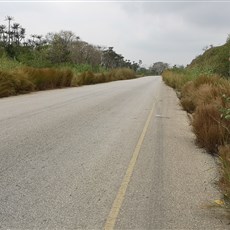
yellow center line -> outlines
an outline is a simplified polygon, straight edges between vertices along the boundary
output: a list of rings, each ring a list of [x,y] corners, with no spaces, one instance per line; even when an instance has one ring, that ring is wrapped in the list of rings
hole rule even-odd
[[[155,101],[152,106],[152,108],[149,114],[143,129],[136,146],[131,159],[128,166],[127,170],[120,187],[118,191],[117,195],[114,201],[111,209],[106,221],[104,228],[106,230],[110,230],[114,229],[117,217],[120,211],[126,192],[129,183],[139,154],[142,145],[148,128],[153,114],[155,105]]]

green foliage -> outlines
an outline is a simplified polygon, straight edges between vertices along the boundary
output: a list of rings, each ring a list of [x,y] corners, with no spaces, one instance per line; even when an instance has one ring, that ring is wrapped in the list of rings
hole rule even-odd
[[[77,74],[89,71],[96,73],[99,73],[106,72],[106,69],[104,67],[98,66],[93,66],[89,64],[78,64],[70,63],[66,62],[68,63],[64,63],[57,65],[53,65],[53,67],[57,68],[61,68],[63,69],[67,68],[72,70],[75,74]]]
[[[47,53],[47,48],[45,47],[41,48],[43,49],[36,50],[38,49],[32,50],[27,47],[21,47],[16,57],[19,62],[24,64],[25,65],[30,67],[41,68],[48,67],[52,67],[52,63],[47,59],[48,54]]]
[[[230,55],[230,44],[228,41],[227,43],[221,46],[217,47],[212,47],[207,50],[201,55],[194,59],[188,67],[188,69],[192,69],[196,68],[200,72],[209,71],[209,74],[212,73],[218,74],[225,77],[229,77],[230,65],[229,59]]]
[[[41,90],[58,88],[63,87],[76,86],[106,82],[117,80],[131,79],[136,77],[135,72],[139,67],[142,62],[141,60],[137,63],[125,60],[123,56],[114,52],[113,47],[105,48],[95,46],[81,40],[70,31],[61,31],[58,33],[48,33],[45,40],[39,35],[32,34],[30,39],[25,39],[25,29],[21,27],[18,23],[12,23],[13,17],[7,16],[7,25],[0,25],[0,68],[1,74],[0,97],[14,95],[21,93],[29,92],[35,90]]]
[[[222,97],[225,103],[223,103],[227,106],[221,108],[220,110],[221,114],[221,118],[228,120],[230,120],[230,108],[228,107],[230,104],[230,96],[225,96],[227,95],[223,94]]]
[[[24,65],[19,62],[15,60],[8,57],[7,56],[5,53],[2,53],[2,56],[0,58],[0,70],[5,71],[11,71],[18,68],[23,66]]]

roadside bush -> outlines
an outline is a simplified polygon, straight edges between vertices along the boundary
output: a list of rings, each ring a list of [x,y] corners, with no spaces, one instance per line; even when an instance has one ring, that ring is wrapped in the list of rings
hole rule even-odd
[[[225,95],[230,95],[230,82],[217,76],[201,76],[192,81],[187,82],[182,88],[181,91],[181,104],[182,106],[187,112],[192,113],[194,112],[196,107],[201,104],[208,104],[210,103],[215,104],[221,106],[223,105],[222,95],[227,94]]]
[[[14,95],[21,93],[29,92],[35,90],[42,90],[59,88],[73,86],[78,86],[85,85],[94,84],[112,81],[118,80],[122,80],[135,78],[135,72],[132,70],[127,68],[115,69],[107,73],[98,73],[94,74],[93,72],[89,71],[82,73],[78,74],[74,74],[72,70],[65,68],[66,69],[42,68],[24,67],[22,68],[18,68],[13,71],[14,72],[4,71],[1,72],[0,81],[0,97]]]
[[[7,57],[5,53],[0,58],[1,65],[0,63],[0,70],[3,71],[11,71],[16,69],[20,67],[23,67],[23,65],[17,61]]]
[[[189,74],[186,74],[185,70],[184,72],[177,73],[179,72],[174,72],[170,70],[167,70],[163,72],[162,75],[164,82],[169,86],[177,90],[177,91],[181,91],[182,88],[185,84],[193,79],[193,76]]]
[[[192,81],[188,81],[183,87],[181,91],[181,100],[180,102],[182,106],[187,112],[191,113],[195,110],[196,106],[194,100],[195,102],[194,98],[196,94],[196,89],[193,82]]]
[[[197,138],[197,143],[198,141],[199,146],[205,148],[208,152],[213,154],[218,152],[218,148],[220,145],[224,145],[225,143],[229,143],[230,139],[230,132],[229,134],[228,130],[230,127],[229,122],[221,118],[221,115],[218,107],[213,104],[204,104],[198,106],[195,111],[192,122],[193,130]]]
[[[230,213],[230,145],[219,146],[220,163],[221,163],[220,171],[221,175],[219,182],[219,187],[221,191],[224,196],[225,203],[226,207]]]
[[[132,79],[136,77],[134,71],[130,69],[126,68],[121,68],[117,69],[114,69],[109,72],[105,73],[97,73],[95,74],[90,71],[89,71],[75,75],[72,80],[71,85],[72,86],[77,86],[93,84],[108,82],[119,80],[121,80]]]
[[[14,73],[9,73],[1,71],[0,72],[0,97],[5,97],[9,96],[14,95],[31,92],[32,91],[34,90],[34,85],[27,77],[20,74]]]
[[[99,82],[96,82],[96,79],[94,73],[91,72],[91,71],[87,71],[79,74],[77,74],[73,77],[71,82],[71,86],[79,86],[86,85],[95,84]]]
[[[163,73],[163,81],[170,86],[180,91],[181,106],[188,112],[192,113],[191,126],[192,124],[193,131],[196,136],[197,144],[201,147],[205,148],[210,154],[219,154],[221,165],[221,177],[218,183],[225,200],[225,208],[230,212],[230,81],[215,75],[212,76],[196,73],[197,77],[189,78],[193,75],[188,76],[189,81],[185,82],[181,80],[185,76],[169,71]]]
[[[37,90],[41,90],[58,88],[67,87],[71,86],[72,78],[73,78],[73,74],[71,70],[59,70],[51,68],[45,68],[39,69],[37,68],[27,67],[21,69],[20,72],[25,75],[34,83],[36,91]]]
[[[135,76],[135,72],[132,70],[128,68],[117,68],[119,69],[115,69],[110,72],[110,74],[109,78],[112,80],[120,80],[133,79]]]

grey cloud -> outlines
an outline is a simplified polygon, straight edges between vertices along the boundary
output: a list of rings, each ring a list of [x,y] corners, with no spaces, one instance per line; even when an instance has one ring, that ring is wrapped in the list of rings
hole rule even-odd
[[[175,64],[187,64],[197,55],[201,52],[203,47],[211,44],[218,45],[224,42],[229,32],[230,10],[230,3],[174,2],[153,2],[149,3],[139,2],[113,2],[101,3],[96,2],[68,3],[47,2],[45,3],[0,3],[0,24],[4,23],[4,19],[6,15],[14,16],[16,21],[22,24],[27,30],[28,35],[35,33],[44,35],[48,32],[54,32],[62,30],[70,30],[83,39],[94,44],[109,46],[114,46],[115,50],[120,53],[128,59],[137,61],[141,58],[148,65],[158,60]]]

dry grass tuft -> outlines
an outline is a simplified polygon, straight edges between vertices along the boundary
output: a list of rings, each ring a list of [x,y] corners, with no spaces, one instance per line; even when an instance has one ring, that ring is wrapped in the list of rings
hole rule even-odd
[[[194,111],[196,107],[194,98],[196,94],[196,89],[193,82],[192,81],[188,81],[182,88],[181,93],[181,104],[184,109],[185,110],[190,113],[194,112]]]
[[[165,83],[169,86],[177,90],[181,91],[182,88],[185,84],[187,82],[190,80],[190,79],[191,78],[186,75],[182,73],[174,73],[173,71],[167,70],[163,72],[162,76]]]
[[[73,72],[70,70],[62,70],[50,68],[45,68],[39,69],[37,68],[27,67],[19,70],[21,73],[25,75],[34,83],[36,90],[41,90],[58,88],[67,87],[71,86],[71,82],[73,77]]]
[[[220,82],[221,81],[221,77],[217,75],[207,76],[209,75],[202,75],[198,77],[194,80],[194,84],[195,88],[199,88],[200,86],[204,84],[213,85],[218,85]]]
[[[76,75],[74,75],[72,71],[67,69],[42,68],[24,67],[16,69],[12,72],[6,72],[0,71],[0,97],[3,97],[23,93],[30,92],[34,90],[42,90],[60,88],[65,87],[86,85],[106,82],[118,80],[122,80],[136,78],[135,73],[133,70],[126,68],[115,69],[107,73],[98,73],[94,74],[93,72],[89,71]]]
[[[181,91],[181,105],[187,112],[192,113],[191,123],[199,146],[205,148],[210,154],[219,154],[221,163],[221,177],[219,181],[219,186],[224,198],[224,203],[223,207],[230,212],[230,81],[218,76],[210,76],[204,75],[191,79],[182,85],[177,73],[172,72],[167,72],[163,79],[168,85]]]
[[[223,104],[222,95],[230,95],[230,86],[229,81],[228,81],[217,76],[210,76],[212,77],[205,76],[201,76],[192,81],[187,82],[182,88],[181,91],[181,104],[184,109],[189,113],[193,113],[198,105],[211,103],[221,107]]]
[[[112,80],[126,80],[135,78],[135,72],[132,70],[128,68],[120,68],[112,70],[110,74],[112,75],[110,76]]]
[[[0,71],[0,97],[5,97],[9,96],[14,95],[31,92],[32,91],[34,90],[34,85],[28,78],[21,74],[4,72],[5,71]]]
[[[218,147],[226,143],[230,140],[230,136],[228,132],[228,126],[227,122],[222,119],[219,110],[216,105],[210,104],[202,104],[204,105],[199,105],[196,109],[195,113],[193,115],[193,120],[192,122],[193,130],[197,138],[198,145],[206,149],[208,152],[213,154],[218,152]]]
[[[224,196],[225,203],[228,210],[230,213],[230,145],[226,145],[224,146],[220,146],[219,148],[220,160],[221,164],[221,168],[220,173],[221,171],[221,177],[219,181],[219,187],[221,191]]]
[[[118,69],[114,69],[111,71],[107,73],[97,73],[95,74],[90,71],[85,72],[77,75],[73,77],[71,84],[71,86],[79,86],[84,85],[95,84],[120,80],[132,79],[136,77],[134,71],[130,69],[126,68],[120,68]]]

